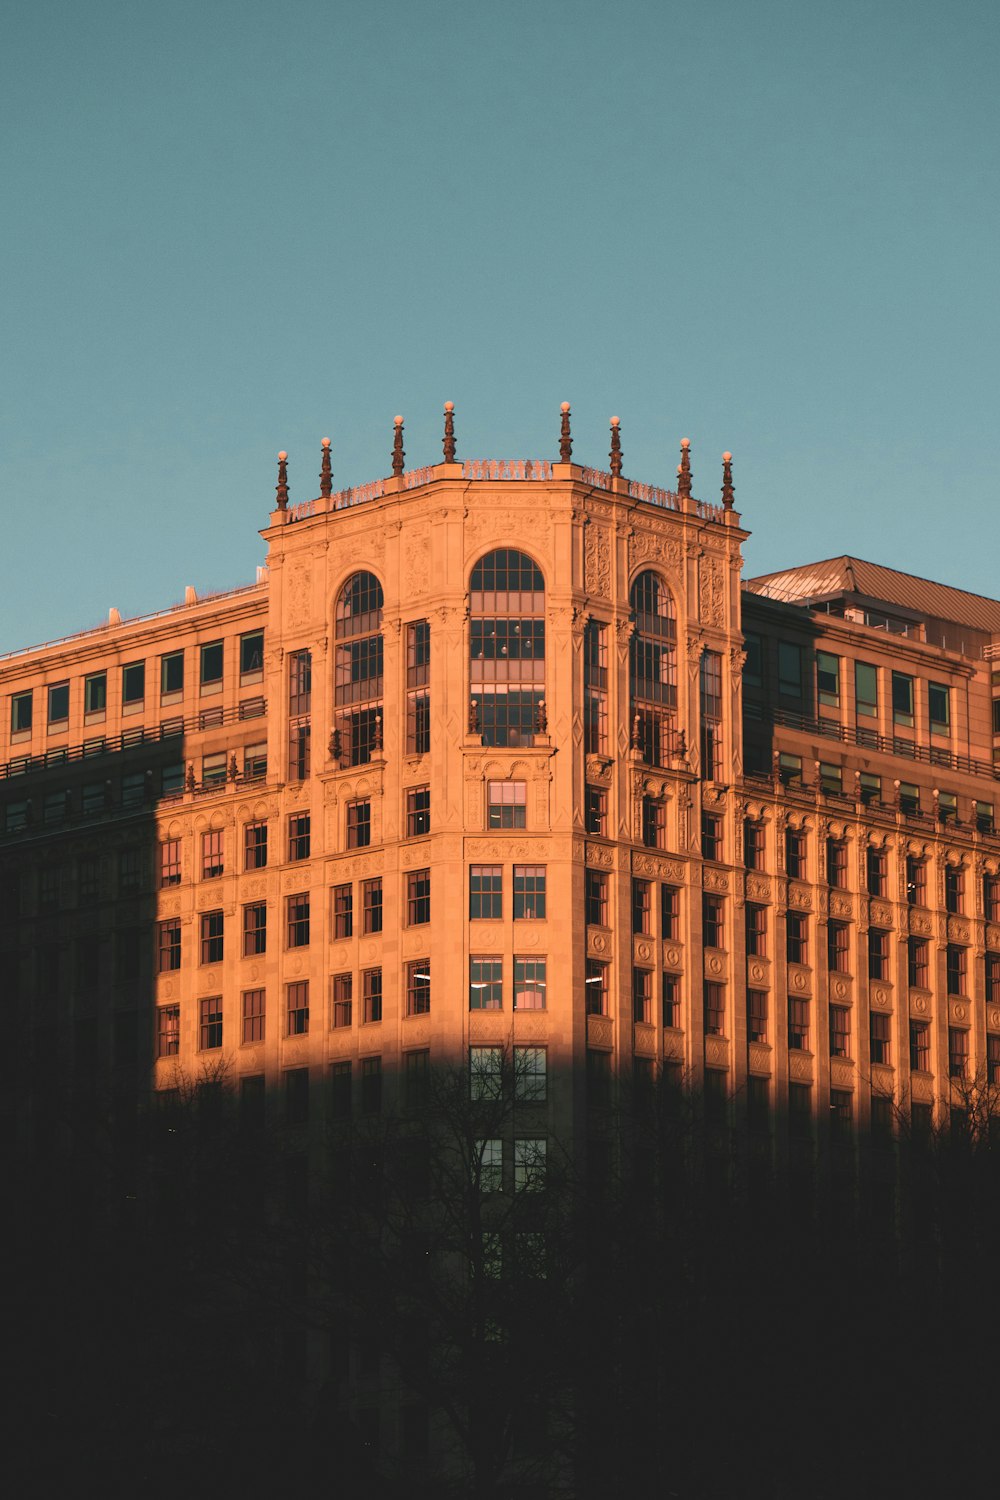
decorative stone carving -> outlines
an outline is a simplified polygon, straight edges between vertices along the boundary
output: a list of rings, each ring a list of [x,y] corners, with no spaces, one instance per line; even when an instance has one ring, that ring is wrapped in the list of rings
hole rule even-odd
[[[725,626],[725,578],[720,560],[713,554],[707,554],[702,560],[700,568],[699,595],[699,614],[703,622],[718,627]]]
[[[667,967],[675,970],[680,968],[682,961],[682,957],[681,950],[673,945],[664,949],[664,961]]]
[[[748,1048],[748,1069],[750,1073],[759,1076],[769,1076],[771,1072],[771,1049],[768,1044],[759,1042],[750,1042]]]
[[[789,1055],[789,1078],[795,1081],[811,1082],[813,1077],[813,1059],[811,1055],[806,1053],[793,1051]]]
[[[286,623],[293,630],[300,628],[308,623],[311,612],[312,575],[310,567],[305,561],[293,560],[288,564],[284,579],[284,600]]]
[[[760,983],[764,981],[766,976],[766,971],[764,965],[758,961],[754,961],[749,966],[748,970],[750,979],[756,983]]]
[[[892,907],[884,901],[872,899],[870,906],[870,922],[876,926],[886,928],[893,926]]]
[[[924,1018],[929,1012],[930,1008],[930,999],[928,995],[921,993],[910,992],[910,1013]]]
[[[706,867],[703,871],[703,887],[707,890],[724,892],[729,890],[729,877],[727,873]]]
[[[611,596],[612,568],[612,555],[611,538],[606,528],[595,524],[591,521],[585,529],[585,589],[588,594],[609,600]]]
[[[831,893],[829,899],[829,912],[832,917],[852,919],[853,913],[853,902],[852,897],[840,894]]]
[[[747,875],[746,880],[746,895],[749,900],[766,902],[771,900],[771,883],[768,877],[757,875]]]
[[[418,595],[427,591],[430,579],[430,541],[429,534],[424,528],[413,532],[407,536],[403,550],[405,562],[404,567],[404,586],[409,594]]]
[[[882,1009],[886,1009],[890,1008],[891,1002],[891,995],[884,987],[874,987],[870,993],[870,998],[872,1006]]]
[[[729,1068],[729,1042],[727,1038],[713,1035],[705,1037],[705,1063],[717,1067]]]
[[[613,1044],[613,1024],[610,1017],[591,1015],[587,1017],[587,1040],[589,1046],[609,1049]]]
[[[656,1030],[652,1025],[640,1022],[633,1025],[633,1045],[635,1054],[650,1057],[656,1054]]]
[[[629,556],[630,572],[644,561],[652,561],[679,573],[682,566],[682,552],[680,543],[676,539],[660,534],[641,531],[632,533],[629,543]]]

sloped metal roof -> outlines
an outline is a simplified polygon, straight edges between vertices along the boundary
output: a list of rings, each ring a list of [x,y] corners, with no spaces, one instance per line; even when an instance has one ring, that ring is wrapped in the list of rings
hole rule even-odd
[[[854,594],[920,615],[958,623],[989,633],[1000,632],[1000,601],[845,555],[746,580],[746,587],[757,594],[784,602],[806,602],[846,593]]]

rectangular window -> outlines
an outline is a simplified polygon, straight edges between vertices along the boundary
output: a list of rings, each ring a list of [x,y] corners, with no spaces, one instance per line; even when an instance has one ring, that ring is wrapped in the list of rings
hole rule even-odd
[[[762,1043],[767,1043],[767,1006],[768,996],[766,991],[754,990],[747,990],[747,1013],[748,1041]]]
[[[893,723],[912,728],[914,721],[913,677],[893,671],[892,676],[892,695]]]
[[[786,870],[790,879],[806,879],[807,836],[803,831],[789,827],[786,830]]]
[[[821,790],[828,795],[840,796],[843,792],[843,777],[842,768],[834,763],[820,762],[819,767],[819,781]]]
[[[310,858],[311,842],[311,817],[309,813],[298,813],[290,816],[288,820],[288,861],[300,861]]]
[[[11,696],[11,732],[12,736],[29,734],[31,730],[33,717],[33,702],[31,690],[16,694]]]
[[[63,725],[68,722],[69,714],[69,682],[49,685],[47,692],[48,702],[48,724],[49,728]]]
[[[964,870],[960,867],[948,864],[945,869],[945,901],[946,911],[951,914],[962,914],[964,910]]]
[[[514,865],[513,870],[513,920],[545,919],[546,914],[546,866],[522,866]]]
[[[202,834],[202,879],[209,879],[221,876],[224,872],[224,859],[223,830],[211,830]]]
[[[381,967],[373,967],[362,972],[363,1024],[374,1024],[382,1021],[383,984]]]
[[[294,719],[311,713],[311,653],[308,649],[289,652],[289,716]]]
[[[850,1035],[850,1027],[851,1013],[848,1007],[831,1005],[829,1011],[830,1051],[831,1057],[849,1058],[851,1054]]]
[[[545,1181],[546,1147],[547,1143],[545,1139],[514,1139],[514,1191],[536,1191],[544,1188]]]
[[[583,638],[584,683],[584,750],[586,754],[607,755],[607,698],[608,676],[607,647],[607,626],[592,618],[586,622]]]
[[[266,953],[266,921],[267,909],[266,902],[261,901],[243,905],[243,940],[242,951],[244,957],[260,955]]]
[[[145,693],[145,663],[143,661],[125,665],[122,670],[122,702],[125,707],[144,703]]]
[[[588,868],[585,872],[585,915],[587,924],[604,927],[608,927],[608,878],[606,874]]]
[[[722,985],[706,981],[704,985],[704,1022],[706,1035],[723,1035],[725,1027],[725,991]]]
[[[515,1010],[546,1010],[546,958],[514,957],[514,999],[513,1004]]]
[[[662,883],[661,888],[661,934],[664,941],[678,941],[680,937],[680,905],[681,893],[679,888]]]
[[[845,841],[831,838],[827,840],[827,871],[828,883],[831,888],[846,889],[848,864],[847,847]]]
[[[651,903],[651,893],[652,883],[646,880],[632,878],[631,889],[632,928],[633,934],[650,934],[652,930]]]
[[[546,1050],[541,1047],[513,1047],[514,1084],[514,1100],[525,1102],[544,1102],[546,1095],[546,1071],[547,1057]]]
[[[866,852],[866,874],[867,888],[869,895],[881,898],[886,896],[887,876],[887,858],[885,850],[877,849],[869,845]]]
[[[877,1012],[870,1012],[870,1059],[872,1063],[881,1064],[889,1064],[891,1060],[891,1019],[888,1015]]]
[[[430,623],[422,619],[407,625],[407,651],[406,754],[422,755],[430,752],[430,696],[428,688],[430,663]]]
[[[985,956],[985,969],[986,999],[988,1003],[995,1003],[1000,1002],[1000,954],[987,952]]]
[[[331,989],[332,1008],[331,1022],[333,1029],[348,1028],[352,1025],[353,992],[353,975],[348,972],[332,976]]]
[[[850,972],[850,960],[849,951],[850,929],[845,923],[830,921],[827,928],[828,950],[828,966],[831,972],[844,973]]]
[[[382,1102],[382,1067],[381,1056],[363,1058],[361,1064],[361,1109],[365,1115],[374,1115],[380,1113]]]
[[[403,1055],[403,1094],[406,1110],[413,1111],[421,1109],[429,1102],[431,1086],[430,1061],[430,1048],[405,1051]],[[418,1167],[419,1156],[408,1158],[411,1172],[410,1183],[414,1187],[422,1170],[426,1179],[426,1157]],[[419,1196],[427,1196],[427,1186]]]
[[[213,997],[200,1000],[200,1025],[199,1042],[200,1050],[208,1050],[222,1047],[223,1028],[222,997]]]
[[[888,978],[889,956],[889,939],[890,935],[888,931],[870,927],[868,935],[869,961],[869,978],[877,980],[884,980]]]
[[[765,870],[765,831],[763,823],[752,819],[745,819],[744,824],[744,862],[746,870],[761,871]]]
[[[1000,1083],[1000,1034],[987,1033],[986,1039],[987,1049],[986,1055],[987,1083],[993,1085]]]
[[[383,929],[383,897],[381,876],[362,882],[362,931],[364,935],[381,933]]]
[[[224,913],[220,910],[203,913],[200,919],[200,961],[203,965],[221,962],[224,956]]]
[[[789,911],[786,916],[786,958],[789,963],[808,964],[808,918],[805,914]]]
[[[310,900],[309,893],[297,893],[286,898],[286,945],[289,949],[307,946],[310,941]]]
[[[1000,923],[1000,876],[987,873],[983,877],[983,893],[984,913],[986,920],[992,923]]]
[[[293,781],[301,781],[309,778],[311,767],[311,726],[309,721],[300,721],[289,724],[289,779]]]
[[[778,686],[780,696],[802,700],[802,665],[801,648],[797,645],[779,640],[778,645]]]
[[[793,787],[801,787],[803,783],[802,776],[802,757],[786,752],[780,752],[778,761],[779,779],[784,786]]]
[[[159,887],[164,889],[181,883],[182,874],[181,865],[181,839],[167,839],[160,844],[159,875]]]
[[[720,816],[703,812],[701,816],[701,848],[704,859],[719,861],[722,857],[722,820]]]
[[[169,919],[158,924],[158,972],[168,972],[181,969],[181,925],[179,919]]]
[[[177,797],[182,795],[184,790],[185,768],[183,762],[161,767],[161,793],[164,798]]]
[[[217,685],[221,685],[223,677],[223,641],[217,641],[202,645],[200,649],[200,684],[202,689],[213,688]]]
[[[263,821],[254,821],[244,825],[244,856],[245,868],[247,871],[267,867],[267,823]]]
[[[595,836],[606,837],[607,831],[607,792],[602,788],[588,784],[586,788],[586,829],[587,833]]]
[[[345,883],[332,888],[333,937],[338,940],[349,938],[353,935],[353,887],[351,883]]]
[[[431,828],[430,817],[430,788],[426,785],[411,788],[406,791],[406,837],[415,837],[428,834]]]
[[[817,686],[818,701],[821,706],[840,708],[840,671],[841,661],[840,657],[824,651],[817,651],[816,656]]]
[[[84,686],[84,706],[86,715],[104,714],[106,710],[107,692],[107,672],[101,672],[85,677]]]
[[[604,1015],[608,1014],[608,964],[588,957],[585,962],[585,1001],[587,1014]]]
[[[180,1014],[179,1004],[158,1007],[156,1015],[157,1020],[156,1035],[156,1054],[158,1058],[176,1056],[179,1052]]]
[[[951,1078],[963,1079],[967,1078],[969,1059],[969,1032],[963,1028],[949,1027],[948,1031],[949,1047],[949,1074]]]
[[[239,658],[240,684],[244,685],[261,680],[263,673],[263,658],[264,634],[262,629],[239,636]]]
[[[918,1021],[910,1020],[909,1025],[909,1043],[910,1065],[911,1071],[927,1073],[931,1072],[930,1065],[930,1024],[925,1021]]]
[[[265,991],[262,987],[242,992],[241,1001],[242,1027],[242,1041],[244,1045],[263,1042],[265,1038]]]
[[[492,957],[470,957],[469,1002],[469,1011],[488,1009],[498,1010],[502,1008],[502,958]]]
[[[480,920],[498,920],[502,918],[502,866],[472,865],[469,871],[469,919]]]
[[[706,779],[717,781],[721,779],[722,771],[722,658],[719,652],[707,649],[702,652],[700,664],[701,754],[701,775]]]
[[[679,1029],[681,1025],[681,982],[679,974],[665,972],[662,976],[662,1023],[665,1028]]]
[[[489,781],[487,786],[488,827],[492,829],[524,828],[526,824],[526,783],[510,781]]]
[[[875,666],[859,661],[855,663],[855,705],[857,718],[876,719],[878,714],[878,670]]]
[[[952,823],[957,821],[958,812],[957,797],[955,793],[942,790],[938,792],[937,803],[938,818],[941,823]],[[942,751],[938,754],[944,755],[949,752]]]
[[[161,701],[172,701],[182,696],[184,685],[184,654],[182,650],[161,656],[160,661],[161,688],[160,689]]]
[[[206,754],[202,757],[202,782],[203,786],[221,785],[225,782],[227,774],[227,761],[225,751]]]
[[[330,1070],[330,1108],[331,1118],[336,1121],[345,1121],[351,1118],[352,1092],[352,1065],[350,1061],[332,1063]]]
[[[743,682],[745,686],[760,688],[763,684],[763,668],[764,662],[762,638],[758,635],[750,632],[745,632],[744,638],[745,656],[743,671]]]
[[[956,944],[948,944],[946,948],[946,959],[947,991],[949,995],[962,996],[966,994],[966,949]]]
[[[809,1050],[809,1001],[804,998],[788,997],[788,1046],[790,1050]]]
[[[924,860],[907,854],[906,859],[906,878],[907,900],[909,905],[926,906],[926,864]]]
[[[653,976],[651,971],[633,966],[632,975],[633,1022],[646,1023],[652,1022],[652,984]]]
[[[920,814],[920,798],[919,787],[914,784],[903,782],[899,782],[899,807],[906,814]]]
[[[406,1015],[411,1016],[429,1013],[431,1000],[431,972],[429,959],[421,959],[406,964]]]
[[[645,795],[642,800],[642,841],[645,847],[660,849],[666,849],[666,810],[663,801]]]
[[[745,908],[746,924],[746,947],[748,956],[767,956],[767,908],[765,907],[748,903]]]
[[[724,898],[705,895],[702,900],[703,912],[703,942],[705,947],[720,949],[725,947],[724,918]]]
[[[408,873],[406,877],[407,897],[407,925],[412,926],[424,924],[430,921],[430,903],[431,877],[429,868]]]
[[[974,817],[976,825],[978,831],[990,833],[994,831],[994,804],[976,800],[974,804]]]
[[[470,1099],[474,1101],[479,1100],[496,1100],[502,1096],[503,1052],[502,1047],[470,1047],[469,1052],[470,1084]]]
[[[478,1182],[480,1193],[500,1193],[503,1187],[503,1139],[481,1139],[476,1142],[478,1166]]]
[[[290,982],[286,987],[286,1035],[290,1036],[307,1034],[309,1030],[309,981]]]
[[[947,685],[932,682],[928,684],[928,696],[929,718],[931,733],[946,736],[950,734],[951,723],[950,716],[950,690]]]
[[[371,844],[371,804],[369,799],[350,802],[347,806],[347,849],[366,847]]]
[[[918,988],[925,989],[929,988],[928,944],[926,940],[910,936],[908,940],[908,983],[911,988]]]

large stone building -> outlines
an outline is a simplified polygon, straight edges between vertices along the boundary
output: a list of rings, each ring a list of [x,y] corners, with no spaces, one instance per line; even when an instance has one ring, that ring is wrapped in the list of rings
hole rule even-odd
[[[617,421],[608,473],[573,463],[566,410],[558,461],[456,461],[450,408],[442,464],[404,472],[399,420],[390,477],[334,494],[326,444],[318,498],[290,505],[284,455],[257,583],[100,628],[0,658],[0,844],[2,985],[17,1084],[3,1092],[6,1141],[65,1144],[68,1117],[52,1100],[108,1093],[127,1116],[144,1094],[225,1069],[248,1106],[312,1114],[376,1111],[430,1064],[467,1060],[489,1072],[502,1049],[514,1049],[531,1138],[584,1132],[588,1090],[604,1093],[611,1078],[671,1070],[726,1104],[733,1121],[814,1136],[951,1111],[959,1085],[1000,1072],[1000,839],[995,830],[993,655],[1000,650],[1000,603],[846,557],[740,584],[742,530],[726,455],[720,505],[694,499],[687,442],[674,491],[623,478]]]

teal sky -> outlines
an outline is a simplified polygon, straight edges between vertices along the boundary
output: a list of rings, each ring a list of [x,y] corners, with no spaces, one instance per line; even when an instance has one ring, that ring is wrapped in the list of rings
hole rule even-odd
[[[441,403],[454,399],[460,457],[556,456],[560,400],[572,401],[576,459],[606,467],[609,414],[620,414],[627,475],[669,485],[681,435],[691,436],[696,495],[718,498],[721,450],[731,448],[751,574],[844,551],[999,596],[996,462],[1000,317],[997,67],[1000,11],[994,1],[817,4],[814,0],[542,0],[164,1],[160,5],[35,0],[6,10],[0,60],[3,232],[0,238],[0,426],[5,536],[0,651],[97,624],[112,604],[132,614],[252,579],[273,494],[275,452],[288,448],[293,501],[316,494],[321,436],[331,435],[337,488],[386,474],[394,412],[405,414],[407,466],[440,460]]]

